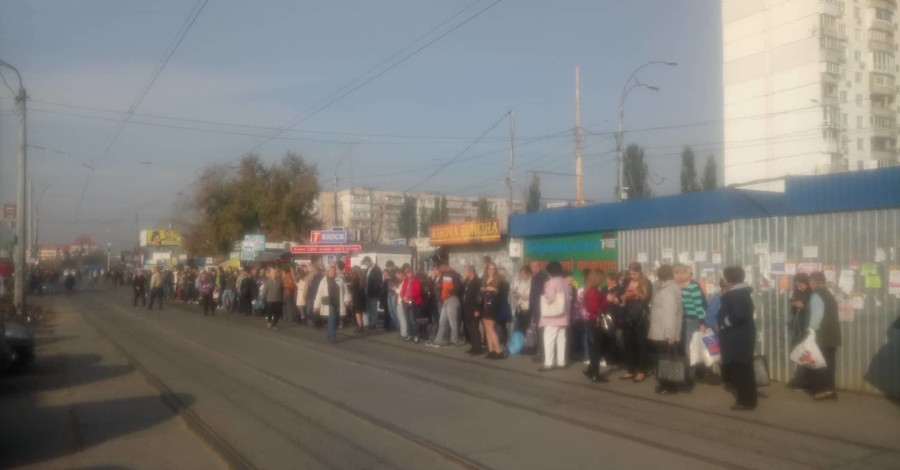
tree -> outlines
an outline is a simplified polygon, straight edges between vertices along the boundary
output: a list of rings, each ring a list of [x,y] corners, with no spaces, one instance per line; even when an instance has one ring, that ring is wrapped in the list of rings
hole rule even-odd
[[[702,189],[705,191],[713,190],[717,188],[717,164],[714,156],[710,155],[707,160],[704,170],[702,181]]]
[[[270,239],[300,240],[311,229],[320,225],[314,204],[320,188],[317,182],[318,171],[314,165],[307,164],[301,156],[289,152],[278,164],[267,167],[257,155],[249,155],[243,158],[236,170],[224,165],[213,165],[204,170],[193,194],[189,196],[191,212],[197,216],[189,219],[197,222],[183,222],[182,229],[186,251],[191,254],[225,255],[231,251],[234,242],[251,233],[263,233]]]
[[[496,218],[496,212],[493,206],[486,197],[481,196],[476,203],[476,209],[477,213],[476,216],[477,220],[487,220],[491,219]]]
[[[417,233],[416,215],[417,203],[415,198],[407,196],[404,198],[398,218],[398,226],[400,235],[405,239],[407,245],[409,244],[409,240],[416,237]]]
[[[699,191],[701,189],[698,183],[697,174],[695,163],[695,155],[690,147],[685,147],[681,156],[681,192],[686,193]]]
[[[526,194],[526,212],[530,213],[539,211],[541,208],[541,194],[539,177],[537,173],[532,173],[532,180],[527,189]]]
[[[642,199],[652,197],[652,191],[649,186],[648,181],[649,170],[647,165],[644,160],[644,150],[636,144],[631,144],[626,148],[624,160],[624,182],[628,199]]]

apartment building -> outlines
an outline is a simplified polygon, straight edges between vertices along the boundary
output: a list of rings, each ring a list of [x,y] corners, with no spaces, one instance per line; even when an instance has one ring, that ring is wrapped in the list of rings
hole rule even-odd
[[[324,227],[345,227],[351,241],[366,243],[386,243],[402,238],[399,231],[398,221],[405,196],[415,198],[417,207],[417,227],[421,226],[421,221],[425,220],[443,195],[434,193],[408,193],[362,188],[352,188],[334,192],[324,191],[319,193],[318,206]],[[477,206],[480,196],[462,196],[446,195],[450,222],[473,220],[477,219]],[[500,221],[501,231],[505,231],[510,213],[508,199],[487,196],[488,203]],[[521,201],[515,201],[516,211],[521,211]],[[428,236],[426,232],[419,236]]]
[[[897,165],[897,48],[897,0],[722,0],[724,113],[724,176],[726,185],[761,182],[747,187],[782,191],[784,183],[776,179],[788,175],[817,174]]]

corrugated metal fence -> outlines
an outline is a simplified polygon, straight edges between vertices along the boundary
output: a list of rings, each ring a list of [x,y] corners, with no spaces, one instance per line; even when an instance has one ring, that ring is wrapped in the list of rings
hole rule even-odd
[[[793,367],[789,360],[788,328],[789,300],[792,289],[791,275],[797,270],[823,269],[828,277],[833,291],[840,302],[843,343],[838,355],[837,382],[840,389],[900,396],[900,331],[891,327],[900,312],[900,298],[889,294],[889,275],[892,266],[900,265],[900,209],[752,219],[715,224],[619,231],[619,263],[623,266],[632,261],[641,261],[648,273],[659,264],[667,262],[684,262],[694,267],[696,276],[710,293],[716,290],[721,268],[733,264],[743,265],[754,290],[758,335],[757,352],[767,356],[772,378],[783,383],[792,377]]]

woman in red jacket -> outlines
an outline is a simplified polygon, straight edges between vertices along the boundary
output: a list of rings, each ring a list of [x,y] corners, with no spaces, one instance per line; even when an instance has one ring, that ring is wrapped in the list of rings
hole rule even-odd
[[[603,336],[605,333],[600,320],[601,315],[607,312],[608,302],[607,298],[600,293],[599,286],[603,283],[604,275],[603,271],[595,269],[591,271],[585,283],[583,307],[586,315],[586,326],[589,330],[588,342],[590,362],[584,374],[593,382],[608,382],[607,378],[600,374],[599,363],[601,357]]]
[[[402,268],[403,278],[400,288],[400,295],[403,311],[406,316],[407,320],[409,335],[403,341],[414,341],[417,343],[428,339],[428,334],[427,329],[428,325],[427,321],[423,322],[420,321],[420,310],[422,306],[422,298],[421,283],[411,267],[407,263]]]

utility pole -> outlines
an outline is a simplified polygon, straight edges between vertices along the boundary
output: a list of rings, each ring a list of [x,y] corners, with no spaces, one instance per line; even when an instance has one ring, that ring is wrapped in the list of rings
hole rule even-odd
[[[509,171],[507,181],[509,191],[508,210],[508,215],[512,215],[514,211],[513,205],[514,181],[515,150],[515,119],[514,110],[509,110],[510,126],[510,154]]]
[[[344,225],[339,222],[338,217],[338,179],[336,169],[333,178],[334,202],[333,215],[334,217],[332,227]]]
[[[29,225],[26,250],[26,258],[34,258],[34,191],[33,178],[28,178],[27,183],[27,190],[28,198],[27,205],[28,213],[27,220],[29,221]]]
[[[21,76],[18,70],[7,62],[0,60],[0,66],[7,67],[15,73],[18,79],[19,88],[16,100],[20,114],[18,166],[16,219],[16,243],[14,259],[15,266],[14,287],[14,307],[21,314],[25,314],[25,301],[24,290],[26,265],[25,254],[25,246],[27,242],[28,231],[26,226],[27,220],[25,212],[27,202],[26,181],[26,155],[27,148],[26,135],[26,106],[27,94],[22,82]]]
[[[576,65],[575,72],[575,128],[576,150],[576,206],[584,206],[583,187],[582,159],[583,155],[581,121],[580,96],[580,68]]]

